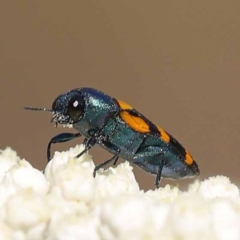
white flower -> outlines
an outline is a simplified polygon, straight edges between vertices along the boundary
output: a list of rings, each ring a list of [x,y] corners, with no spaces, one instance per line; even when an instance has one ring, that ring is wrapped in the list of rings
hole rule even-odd
[[[4,176],[1,184],[7,188],[14,188],[16,192],[17,191],[19,190],[26,189],[31,190],[37,193],[44,194],[48,192],[49,188],[49,184],[48,182],[42,173],[38,170],[32,167],[30,163],[25,160],[20,160],[6,172],[5,176]]]
[[[224,176],[218,176],[214,177],[210,177],[209,179],[203,181],[200,186],[198,192],[207,199],[213,199],[219,197],[220,197],[231,198],[229,199],[240,201],[240,195],[239,188],[235,185],[230,182],[229,178],[228,178]]]
[[[144,191],[140,189],[132,171],[132,166],[126,161],[116,166],[98,170],[95,178],[93,178],[94,162],[89,154],[85,154],[79,158],[75,158],[84,148],[83,144],[64,152],[56,152],[53,158],[47,165],[44,174],[31,166],[29,162],[20,159],[12,149],[8,148],[0,152],[0,239],[29,240],[76,240],[80,239],[89,240],[146,240],[193,240],[240,240],[240,199],[239,188],[226,177],[220,176],[212,177],[201,182],[196,181],[190,185],[188,191],[180,191],[178,187],[167,185],[155,190]]]
[[[4,150],[0,150],[0,181],[2,181],[2,179],[7,171],[14,165],[18,163],[17,162],[21,159],[16,155],[18,154],[9,147],[8,147]]]
[[[167,205],[164,204],[152,205],[150,201],[146,201],[144,194],[140,193],[136,194],[130,194],[112,197],[108,198],[102,206],[101,210],[100,218],[102,225],[100,231],[101,239],[109,240],[114,239],[122,240],[127,239],[135,240],[152,239],[164,239],[165,233],[161,233],[166,223],[166,218],[169,209]]]
[[[46,231],[48,222],[51,214],[50,209],[46,200],[45,196],[26,190],[18,192],[18,194],[11,196],[5,204],[4,208],[5,214],[5,223],[14,230],[16,234],[19,233],[26,236],[26,239],[44,239],[45,231]]]
[[[234,202],[228,199],[217,199],[211,202],[212,207],[211,214],[213,215],[213,219],[212,224],[213,228],[212,230],[216,235],[216,239],[221,240],[231,239],[232,240],[239,240],[240,238],[240,214],[239,201],[238,203],[234,203]]]

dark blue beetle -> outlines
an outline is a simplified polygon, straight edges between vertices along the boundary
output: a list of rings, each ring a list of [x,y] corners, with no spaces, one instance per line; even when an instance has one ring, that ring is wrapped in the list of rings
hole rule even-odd
[[[57,125],[62,124],[72,126],[79,132],[75,134],[69,133],[63,133],[56,136],[51,139],[48,145],[47,152],[48,161],[50,161],[50,148],[53,143],[65,142],[80,136],[84,136],[85,150],[75,157],[79,157],[97,144],[108,151],[113,154],[113,157],[95,167],[93,175],[96,176],[96,171],[111,162],[117,163],[118,158],[120,157],[133,163],[148,172],[156,175],[156,179],[155,184],[158,189],[160,178],[178,179],[197,176],[200,173],[197,165],[187,150],[176,140],[169,134],[161,128],[154,124],[132,107],[126,103],[111,97],[100,91],[90,88],[77,88],[61,95],[53,102],[52,109],[40,108],[24,108],[30,110],[50,111],[53,115],[52,121]]]

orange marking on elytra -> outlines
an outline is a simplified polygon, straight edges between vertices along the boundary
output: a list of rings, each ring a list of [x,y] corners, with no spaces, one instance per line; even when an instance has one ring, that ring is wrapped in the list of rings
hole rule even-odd
[[[169,143],[170,141],[170,137],[168,133],[166,133],[166,131],[160,127],[158,125],[157,128],[159,131],[161,135],[161,139],[166,142]]]
[[[146,122],[145,120],[140,117],[131,115],[130,113],[126,111],[122,111],[121,113],[120,111],[120,116],[123,121],[131,128],[136,131],[142,133],[148,133],[150,131],[149,126]]]
[[[192,165],[193,161],[194,161],[192,157],[189,152],[186,151],[186,154],[184,162],[188,165]]]
[[[129,110],[133,109],[133,107],[126,103],[120,100],[117,100],[117,101],[119,105],[122,110]]]

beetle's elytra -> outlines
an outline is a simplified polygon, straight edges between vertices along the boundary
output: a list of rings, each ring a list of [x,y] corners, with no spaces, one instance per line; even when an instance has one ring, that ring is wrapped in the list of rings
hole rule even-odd
[[[52,120],[56,125],[61,124],[71,127],[72,126],[77,130],[77,134],[67,133],[62,133],[52,138],[49,143],[47,149],[47,157],[49,162],[50,158],[50,148],[53,143],[65,142],[80,136],[84,136],[85,150],[75,157],[80,156],[97,144],[108,151],[113,154],[112,158],[95,167],[93,175],[95,176],[97,170],[113,161],[115,165],[119,157],[120,157],[138,166],[148,172],[156,175],[155,184],[158,188],[161,177],[165,178],[176,179],[198,176],[200,172],[197,164],[187,150],[174,138],[160,127],[154,124],[130,105],[117,99],[113,98],[98,90],[90,88],[78,88],[62,94],[56,98],[52,105],[52,109],[42,108],[24,108],[30,110],[43,111],[47,111],[53,114]]]

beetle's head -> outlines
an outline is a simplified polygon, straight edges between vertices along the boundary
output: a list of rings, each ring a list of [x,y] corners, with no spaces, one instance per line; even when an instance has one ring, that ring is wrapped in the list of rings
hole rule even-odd
[[[76,90],[72,90],[72,91],[59,95],[54,101],[52,105],[52,109],[45,108],[25,107],[26,110],[40,111],[44,111],[51,112],[53,115],[51,122],[54,122],[57,127],[59,123],[60,124],[66,127],[72,127],[73,124],[79,121],[82,117],[84,113],[85,103],[84,98],[80,91]]]

